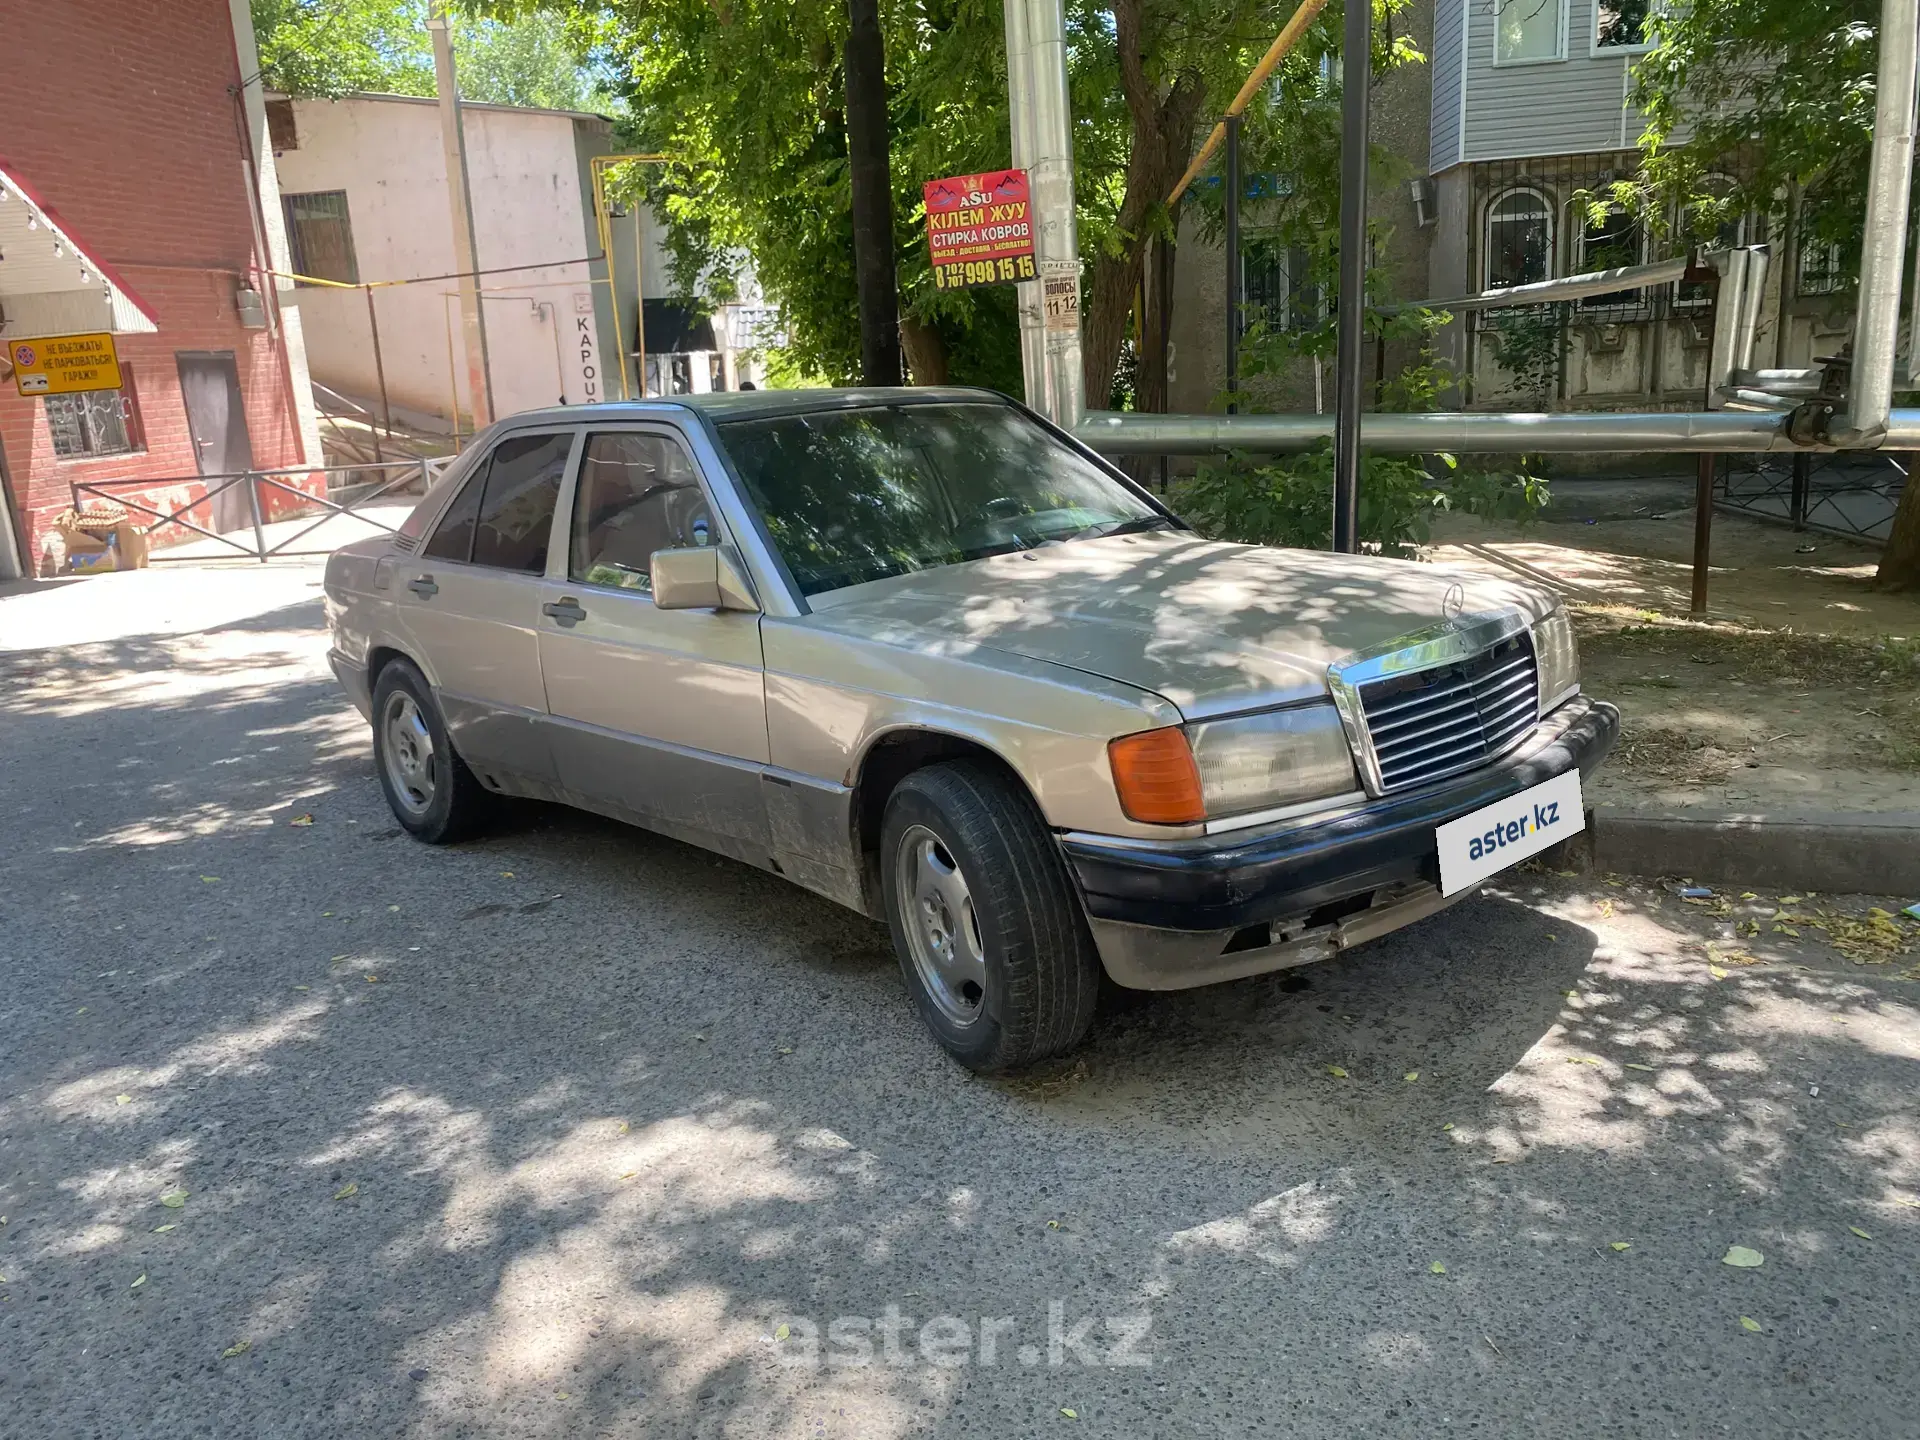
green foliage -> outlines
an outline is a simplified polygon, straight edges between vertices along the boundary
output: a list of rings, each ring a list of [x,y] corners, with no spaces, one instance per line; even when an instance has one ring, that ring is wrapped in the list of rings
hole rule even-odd
[[[1240,452],[1201,465],[1194,476],[1176,487],[1170,499],[1175,510],[1209,537],[1247,543],[1317,549],[1329,548],[1332,534],[1333,455],[1328,445],[1306,454],[1264,461]],[[1389,555],[1410,559],[1430,538],[1433,515],[1449,508],[1480,516],[1530,523],[1550,501],[1546,482],[1527,474],[1478,473],[1459,476],[1446,489],[1435,486],[1423,466],[1408,457],[1365,455],[1362,460],[1357,509],[1358,534],[1362,544]],[[1458,464],[1451,455],[1437,457],[1451,471]]]
[[[299,97],[336,98],[356,92],[433,96],[436,86],[426,0],[250,0],[263,74],[271,87]],[[482,102],[577,110],[608,108],[611,98],[600,88],[598,76],[582,64],[565,19],[557,14],[533,11],[507,20],[458,11],[452,18],[456,73],[463,98]]]
[[[1635,205],[1655,230],[1679,229],[1682,241],[1705,241],[1746,213],[1771,214],[1783,193],[1805,192],[1800,219],[1803,243],[1838,245],[1845,274],[1857,269],[1874,110],[1880,0],[1694,0],[1662,10],[1647,21],[1654,48],[1634,64],[1632,101],[1647,113],[1639,179],[1615,186],[1616,197]]]
[[[1224,460],[1202,464],[1193,478],[1177,485],[1170,499],[1175,510],[1208,537],[1257,544],[1327,549],[1332,537],[1333,458],[1330,446],[1324,446],[1309,453],[1263,463],[1238,451]],[[1447,505],[1445,492],[1430,488],[1426,471],[1406,457],[1363,456],[1358,495],[1358,528],[1361,541],[1391,555],[1409,555],[1429,538],[1432,512]]]
[[[543,8],[567,12],[572,33],[616,79],[632,120],[621,138],[626,148],[669,154],[671,165],[633,169],[626,181],[667,223],[677,285],[712,302],[726,298],[749,256],[764,292],[783,313],[795,371],[839,380],[857,373],[859,352],[841,66],[847,11],[838,0],[805,5],[763,0],[472,0],[491,14],[516,15]],[[1172,223],[1163,198],[1193,142],[1193,123],[1219,113],[1293,11],[1298,0],[1067,0],[1068,82],[1073,113],[1078,237],[1088,276],[1082,302],[1086,335],[1112,334],[1132,304],[1132,282],[1101,286],[1098,280]],[[936,292],[924,244],[920,186],[928,178],[997,169],[1010,163],[1003,10],[1000,0],[889,0],[881,6],[889,90],[897,270],[903,314],[931,328],[945,347],[950,379],[1019,390],[1020,368],[1011,294],[1006,289]],[[1248,111],[1243,137],[1250,162],[1289,164],[1328,226],[1337,200],[1338,104],[1321,66],[1338,51],[1340,4],[1335,0]],[[1380,29],[1374,64],[1384,70],[1419,58],[1394,25],[1410,0],[1372,0]],[[1218,182],[1202,181],[1188,203],[1218,211]],[[1178,156],[1172,175],[1138,162],[1143,154]],[[1137,35],[1136,55],[1120,54],[1120,34]]]
[[[1488,317],[1488,333],[1495,362],[1512,376],[1513,389],[1519,396],[1543,407],[1550,402],[1557,388],[1561,361],[1567,350],[1568,336],[1557,307],[1546,306],[1491,311]]]

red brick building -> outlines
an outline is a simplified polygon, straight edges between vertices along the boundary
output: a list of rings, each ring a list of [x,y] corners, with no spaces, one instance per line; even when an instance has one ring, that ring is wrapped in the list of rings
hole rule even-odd
[[[280,307],[268,270],[290,271],[247,0],[60,0],[0,0],[0,52],[6,98],[0,128],[0,576],[38,571],[49,522],[73,502],[72,483],[140,479],[164,482],[143,493],[165,510],[206,492],[193,476],[321,462],[297,311]],[[114,331],[124,381],[122,390],[22,396],[11,363],[24,340],[93,331]],[[195,511],[197,523],[233,529],[246,514],[245,488],[236,487]]]

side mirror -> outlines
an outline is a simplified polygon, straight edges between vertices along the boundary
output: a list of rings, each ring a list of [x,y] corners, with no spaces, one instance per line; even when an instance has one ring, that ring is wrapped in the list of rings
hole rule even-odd
[[[760,608],[737,557],[728,545],[659,550],[652,555],[650,565],[653,601],[657,610],[705,609],[758,612]]]

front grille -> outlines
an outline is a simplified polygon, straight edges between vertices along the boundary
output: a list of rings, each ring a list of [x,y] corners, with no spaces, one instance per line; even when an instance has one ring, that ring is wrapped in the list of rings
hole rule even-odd
[[[1499,755],[1536,723],[1538,702],[1536,664],[1529,634],[1524,631],[1489,649],[1452,663],[1361,685],[1359,694],[1385,791],[1402,790],[1477,767]]]

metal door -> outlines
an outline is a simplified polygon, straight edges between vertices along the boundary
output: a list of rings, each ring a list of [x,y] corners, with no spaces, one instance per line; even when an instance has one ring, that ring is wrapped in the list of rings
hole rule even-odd
[[[566,560],[552,565],[540,627],[541,662],[561,784],[590,800],[617,807],[671,832],[682,832],[735,853],[766,854],[768,827],[760,777],[769,758],[759,614],[697,610],[659,611],[652,602],[648,564],[653,548],[726,543],[727,534],[684,444],[666,428],[624,427],[589,431],[568,506]]]
[[[548,549],[558,543],[554,515],[562,477],[577,444],[576,431],[544,429],[507,434],[476,466],[416,555],[396,557],[394,587],[395,617],[425,664],[456,748],[473,769],[507,789],[525,789],[515,779],[549,787],[555,776],[545,729],[546,704],[537,631]],[[524,564],[514,563],[484,541],[489,531],[524,544]]]
[[[176,361],[198,472],[202,475],[229,475],[252,470],[254,461],[234,352],[177,352]],[[251,482],[240,482],[221,491],[213,498],[213,531],[224,533],[250,526],[253,516],[246,491]]]

